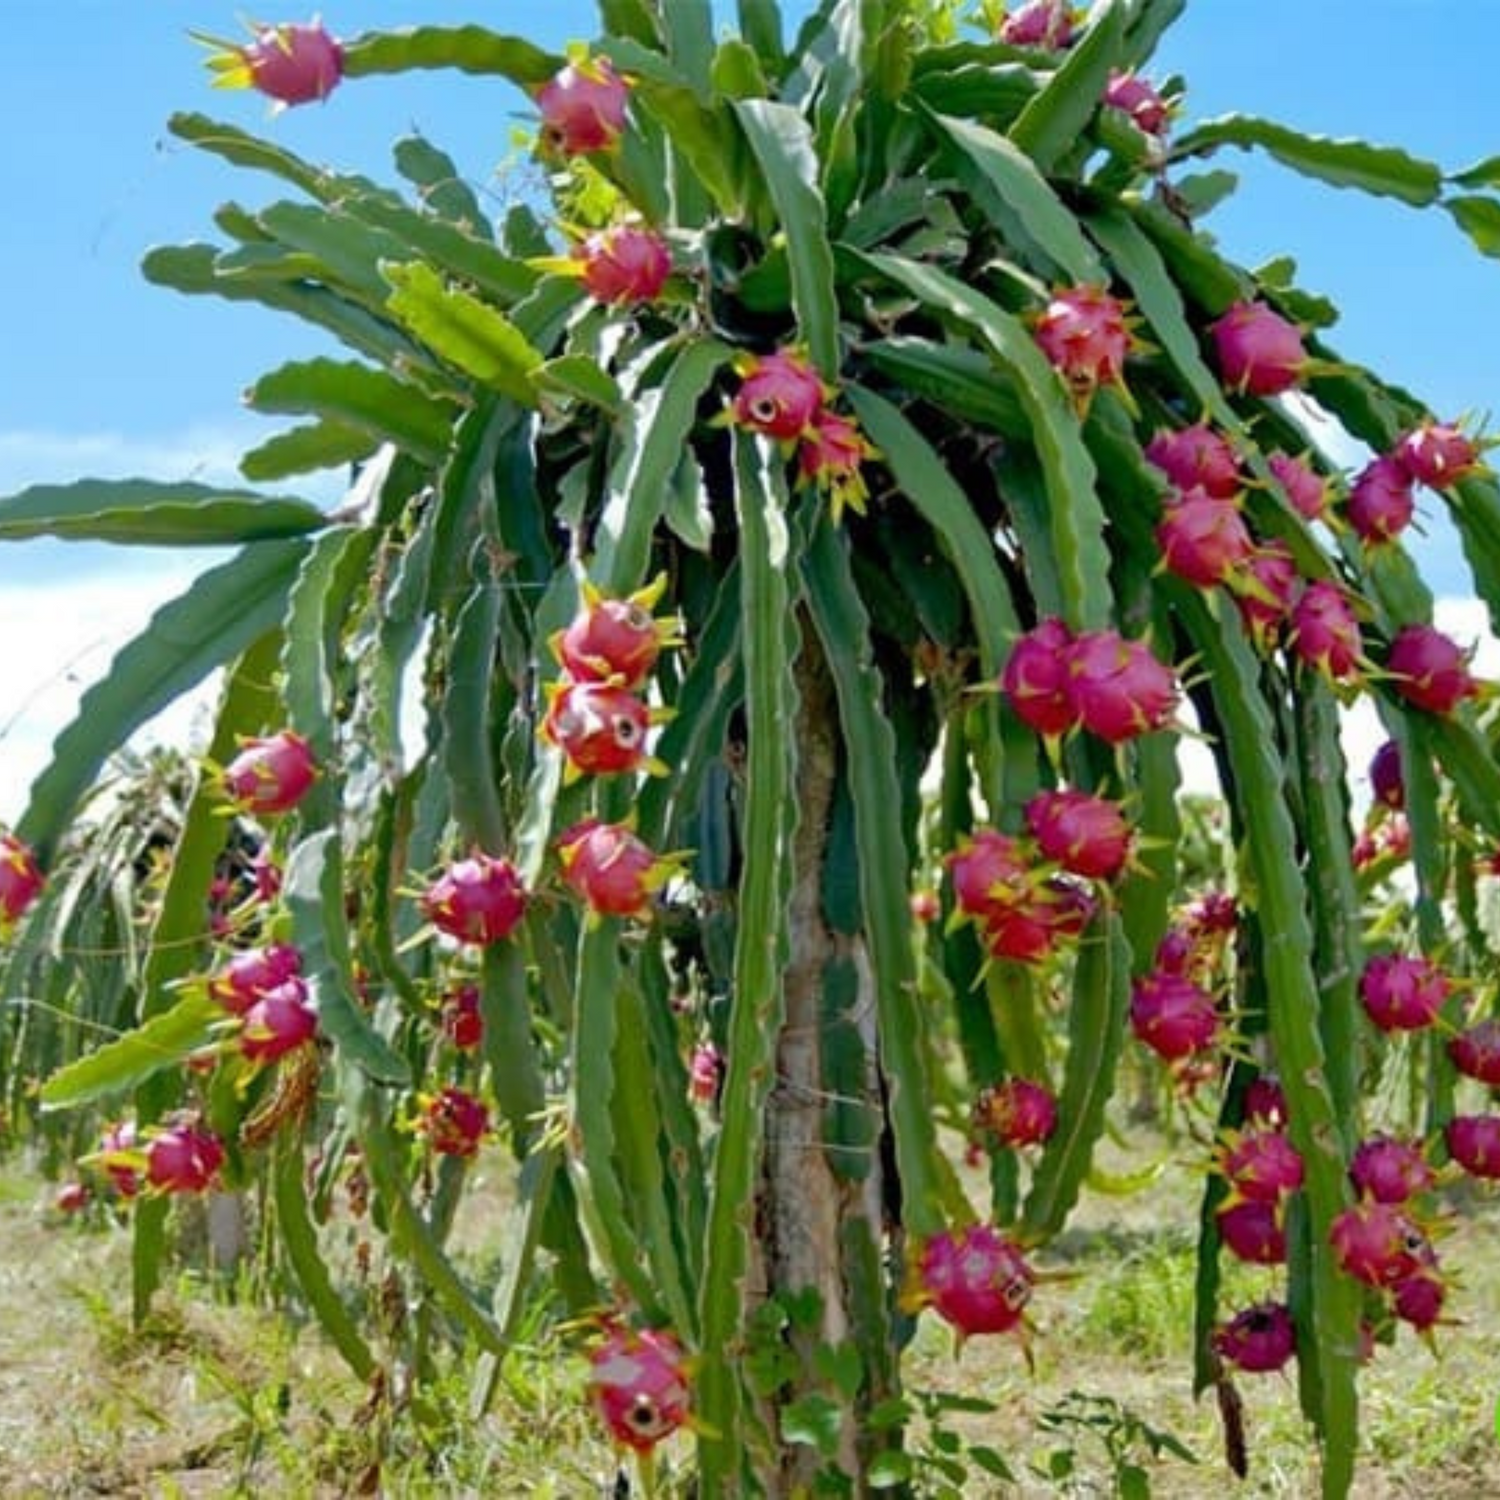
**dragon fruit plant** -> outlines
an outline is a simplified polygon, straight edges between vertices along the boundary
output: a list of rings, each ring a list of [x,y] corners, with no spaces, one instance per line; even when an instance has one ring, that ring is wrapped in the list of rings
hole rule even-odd
[[[0,1079],[47,1078],[15,1111],[75,1112],[82,1143],[113,1122],[103,1186],[134,1216],[136,1314],[148,1312],[176,1194],[255,1186],[308,1306],[372,1390],[434,1367],[434,1341],[498,1359],[527,1320],[538,1275],[572,1327],[605,1327],[587,1377],[602,1430],[645,1461],[682,1464],[703,1497],[862,1492],[903,1434],[868,1417],[900,1393],[909,1317],[1046,1341],[1048,1249],[1086,1190],[1100,1136],[1135,1129],[1117,1096],[1144,1079],[1203,1144],[1193,1376],[1199,1391],[1293,1367],[1329,1497],[1358,1492],[1360,1358],[1463,1319],[1462,1267],[1438,1260],[1437,1184],[1500,1174],[1500,1043],[1478,892],[1500,843],[1500,766],[1470,643],[1440,634],[1408,538],[1425,512],[1451,519],[1481,599],[1500,611],[1500,499],[1480,432],[1342,354],[1331,308],[1280,261],[1252,272],[1212,222],[1201,162],[1228,147],[1450,217],[1490,250],[1494,176],[1231,115],[1195,124],[1191,80],[1167,83],[1154,53],[1182,1],[825,0],[786,16],[773,0],[712,9],[706,0],[601,0],[598,36],[561,53],[475,25],[333,34],[315,23],[262,24],[217,72],[328,121],[357,87],[401,117],[399,74],[452,67],[493,85],[487,159],[522,113],[551,199],[493,208],[433,140],[402,140],[391,185],[306,160],[243,125],[177,114],[173,135],[271,187],[216,216],[218,239],[151,251],[150,281],[298,316],[331,341],[251,385],[250,409],[299,419],[243,456],[244,490],[119,480],[0,498],[0,537],[46,534],[231,549],[150,623],[85,697],[0,850],[5,995],[111,996],[119,1036],[84,1056],[59,1028],[0,1036]],[[134,729],[216,668],[224,669],[211,736],[145,850],[90,794]],[[365,1233],[420,1312],[395,1325],[336,1296],[327,1263],[335,1184],[357,1180]],[[448,1227],[477,1177],[514,1171],[514,1220],[493,1228],[504,1288],[472,1286],[448,1257]],[[1200,732],[1223,794],[1206,861],[1177,751]],[[1372,703],[1393,747],[1373,772],[1344,763],[1340,712]],[[741,1358],[766,1306],[811,1309],[776,1345],[772,1389]],[[840,1348],[841,1396],[817,1445],[790,1440],[788,1415],[826,1398],[825,1344]],[[358,466],[348,502],[326,510],[296,495],[304,474]],[[1247,1308],[1220,1296],[1227,1261],[1252,1261],[1267,1289]],[[1367,456],[1343,471],[1316,440],[1330,423]],[[1375,1114],[1374,1095],[1420,1101],[1399,1120]],[[1347,786],[1378,786],[1359,828]],[[977,1145],[981,1186],[953,1164]]]

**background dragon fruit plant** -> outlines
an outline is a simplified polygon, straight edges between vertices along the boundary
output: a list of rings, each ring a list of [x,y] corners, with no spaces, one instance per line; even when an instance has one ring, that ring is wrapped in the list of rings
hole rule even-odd
[[[530,96],[550,199],[491,218],[435,144],[403,140],[395,188],[333,170],[197,112],[172,117],[174,134],[253,177],[270,200],[218,211],[219,240],[152,251],[146,276],[178,291],[254,301],[325,331],[331,352],[269,371],[248,393],[252,408],[304,419],[243,457],[247,490],[90,480],[0,500],[0,534],[238,548],[159,614],[86,697],[0,852],[6,994],[46,994],[58,1013],[108,1006],[124,1035],[91,1051],[68,1031],[0,1033],[8,1079],[52,1073],[12,1107],[89,1123],[76,1151],[134,1215],[136,1313],[150,1307],[176,1195],[258,1185],[286,1273],[354,1371],[388,1394],[387,1365],[433,1375],[441,1342],[474,1356],[477,1399],[540,1294],[592,1329],[593,1401],[624,1451],[690,1453],[701,1495],[851,1493],[900,1468],[900,1430],[867,1418],[900,1391],[902,1352],[927,1308],[965,1335],[1046,1338],[1047,1248],[1077,1203],[1122,1074],[1152,1068],[1204,1148],[1194,1381],[1236,1414],[1238,1380],[1292,1365],[1331,1496],[1355,1485],[1358,1365],[1461,1303],[1436,1245],[1440,1182],[1500,1172],[1492,947],[1479,914],[1500,828],[1489,689],[1445,636],[1402,538],[1425,507],[1447,511],[1489,608],[1500,604],[1500,499],[1474,429],[1339,355],[1333,306],[1281,262],[1248,271],[1198,226],[1233,179],[1204,160],[1235,146],[1330,183],[1446,211],[1487,250],[1500,209],[1494,162],[1454,174],[1391,147],[1315,138],[1242,115],[1188,125],[1190,91],[1152,76],[1152,51],[1182,0],[983,6],[979,25],[946,0],[826,0],[794,31],[771,0],[743,0],[721,38],[706,0],[600,0],[600,37],[564,57],[475,25],[345,37],[293,22],[216,55],[216,74],[295,107],[419,67],[489,74]],[[105,762],[154,711],[224,667],[213,738],[165,827],[87,811]],[[516,1219],[495,1233],[499,1284],[473,1285],[444,1248],[477,1158],[513,1161]],[[1229,818],[1223,882],[1199,889],[1176,755],[1191,710],[1211,749]],[[1355,828],[1338,711],[1371,699],[1391,738],[1369,827]],[[345,1287],[329,1259],[341,1200],[378,1275]],[[1347,476],[1311,440],[1309,400],[1371,456]],[[354,465],[349,501],[328,514],[294,495],[298,475]],[[1260,1302],[1221,1306],[1224,1257],[1264,1268]],[[70,958],[107,938],[123,953],[106,971]],[[1415,898],[1393,909],[1385,879],[1399,865]],[[422,1315],[383,1320],[380,1286]]]

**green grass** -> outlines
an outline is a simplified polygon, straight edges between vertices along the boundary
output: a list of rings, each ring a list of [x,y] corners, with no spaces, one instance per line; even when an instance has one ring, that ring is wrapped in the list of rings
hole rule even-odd
[[[501,1365],[488,1411],[471,1414],[471,1369],[447,1369],[414,1400],[394,1381],[376,1394],[355,1383],[311,1328],[261,1309],[241,1288],[183,1272],[144,1330],[128,1324],[128,1232],[100,1210],[85,1221],[64,1221],[49,1209],[51,1189],[12,1167],[0,1181],[0,1497],[274,1495],[290,1500],[367,1493],[412,1500],[486,1494],[570,1500],[607,1493],[617,1465],[586,1407],[584,1360],[539,1318]],[[1193,1402],[1188,1349],[1193,1277],[1193,1247],[1186,1224],[1192,1174],[1186,1165],[1133,1199],[1085,1198],[1075,1227],[1036,1259],[1045,1274],[1032,1303],[1031,1361],[1017,1339],[973,1339],[956,1358],[947,1329],[923,1317],[905,1367],[917,1415],[910,1432],[918,1496],[1112,1495],[1119,1473],[1138,1470],[1156,1497],[1315,1495],[1317,1475],[1290,1377],[1242,1378],[1252,1476],[1240,1485],[1226,1471],[1214,1401]],[[1405,1330],[1364,1375],[1360,1500],[1421,1494],[1424,1500],[1465,1500],[1500,1492],[1500,1445],[1492,1426],[1500,1388],[1500,1202],[1478,1195],[1442,1251],[1462,1279],[1450,1302],[1456,1324],[1438,1329],[1435,1354]],[[1270,1272],[1234,1267],[1229,1279],[1237,1304],[1269,1293]],[[668,1451],[663,1494],[678,1492],[690,1444],[680,1439]],[[478,1255],[484,1241],[472,1224],[460,1226]],[[989,1476],[1003,1458],[1015,1482]]]

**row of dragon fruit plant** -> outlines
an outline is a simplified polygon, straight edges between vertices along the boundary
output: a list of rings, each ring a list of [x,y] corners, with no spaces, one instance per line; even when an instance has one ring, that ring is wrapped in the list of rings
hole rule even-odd
[[[1430,1336],[1451,1302],[1433,1231],[1445,1178],[1500,1176],[1500,1037],[1477,893],[1500,828],[1500,770],[1465,646],[1441,634],[1403,538],[1420,502],[1447,509],[1485,601],[1500,597],[1500,501],[1476,435],[1327,344],[1336,310],[1279,263],[1253,275],[1196,227],[1233,179],[1192,168],[1221,147],[1258,149],[1315,178],[1445,210],[1484,247],[1500,166],[1451,174],[1395,148],[1321,139],[1239,115],[1176,131],[1184,86],[1150,82],[1146,65],[1182,0],[982,6],[967,28],[948,0],[825,0],[791,37],[774,0],[739,0],[739,31],[716,40],[707,2],[600,0],[601,40],[564,57],[473,25],[336,38],[318,22],[271,27],[214,53],[216,75],[296,106],[373,75],[444,66],[507,80],[533,97],[551,200],[494,223],[436,145],[410,138],[395,153],[412,195],[302,160],[274,141],[194,113],[172,117],[175,135],[295,194],[214,216],[226,240],[151,251],[146,276],[179,291],[256,302],[321,327],[347,354],[284,364],[251,388],[252,408],[309,418],[244,456],[248,481],[358,465],[350,501],[331,514],[295,497],[139,480],[36,487],[0,502],[0,537],[87,536],[129,544],[236,545],[122,652],[61,737],[0,862],[8,965],[7,1049],[76,1050],[77,1007],[105,1007],[125,1034],[70,1058],[13,1111],[109,1108],[110,1128],[83,1160],[94,1186],[132,1204],[137,1313],[159,1285],[174,1197],[260,1181],[295,1285],[358,1375],[380,1376],[370,1297],[329,1261],[341,1193],[366,1244],[464,1349],[503,1353],[541,1276],[592,1326],[595,1403],[616,1440],[645,1457],[686,1425],[702,1494],[786,1493],[904,1472],[892,1407],[915,1314],[928,1307],[963,1334],[1029,1332],[1039,1259],[1076,1204],[1130,1049],[1154,1058],[1218,1143],[1204,1158],[1194,1382],[1234,1409],[1236,1374],[1295,1366],[1331,1495],[1354,1482],[1358,1366],[1407,1326]],[[74,830],[106,760],[150,714],[221,666],[227,669],[205,768],[146,846],[128,817]],[[476,1286],[444,1248],[478,1153],[500,1134],[514,1153],[517,1206],[498,1287]],[[1177,751],[1190,701],[1229,810],[1225,887],[1187,892]],[[1389,730],[1370,828],[1354,830],[1338,712],[1367,694]],[[1311,444],[1294,392],[1315,402],[1373,455],[1348,477]],[[1257,1305],[1221,1307],[1223,1256],[1267,1267]],[[760,1310],[792,1307],[771,1365],[742,1358]],[[793,1441],[786,1414],[833,1395],[827,1441]],[[984,1148],[990,1203],[976,1206],[952,1157],[969,1140]],[[1413,894],[1394,917],[1386,877],[1399,865]],[[1382,1116],[1397,1078],[1421,1105]],[[100,936],[123,951],[101,980]]]

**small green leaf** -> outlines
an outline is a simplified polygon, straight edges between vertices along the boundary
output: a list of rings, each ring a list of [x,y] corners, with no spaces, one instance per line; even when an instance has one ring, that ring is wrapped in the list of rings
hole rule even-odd
[[[293,428],[278,434],[244,454],[239,466],[246,479],[258,483],[282,479],[290,475],[346,466],[367,459],[379,445],[379,440],[364,431],[336,421],[320,421]]]
[[[1208,154],[1225,144],[1247,150],[1259,148],[1300,173],[1340,187],[1356,188],[1374,194],[1391,196],[1418,207],[1433,203],[1440,194],[1444,174],[1437,166],[1397,148],[1372,145],[1364,141],[1308,135],[1270,121],[1241,114],[1230,114],[1201,124],[1178,139],[1171,154],[1176,161],[1192,155]]]
[[[203,992],[187,994],[177,1004],[132,1031],[84,1055],[52,1075],[41,1088],[40,1101],[44,1109],[72,1108],[130,1088],[163,1069],[178,1065],[183,1058],[212,1039],[215,1025],[225,1021],[225,1009]]]
[[[889,1451],[878,1455],[872,1462],[866,1478],[872,1489],[890,1489],[913,1480],[915,1473],[914,1463],[911,1455],[899,1451]]]
[[[544,358],[503,314],[464,290],[446,287],[436,271],[419,261],[385,266],[384,275],[394,289],[387,301],[388,309],[439,356],[522,405],[534,406],[538,403],[533,375]]]
[[[1446,198],[1443,205],[1483,255],[1500,259],[1500,200],[1480,195],[1465,195]]]
[[[837,1453],[844,1416],[844,1406],[821,1393],[810,1393],[789,1403],[781,1412],[781,1435],[786,1442],[811,1446],[822,1455],[830,1457]]]
[[[535,372],[536,384],[543,390],[562,397],[578,400],[597,406],[611,415],[618,414],[622,405],[622,396],[617,382],[591,357],[580,354],[559,356],[538,366]]]

